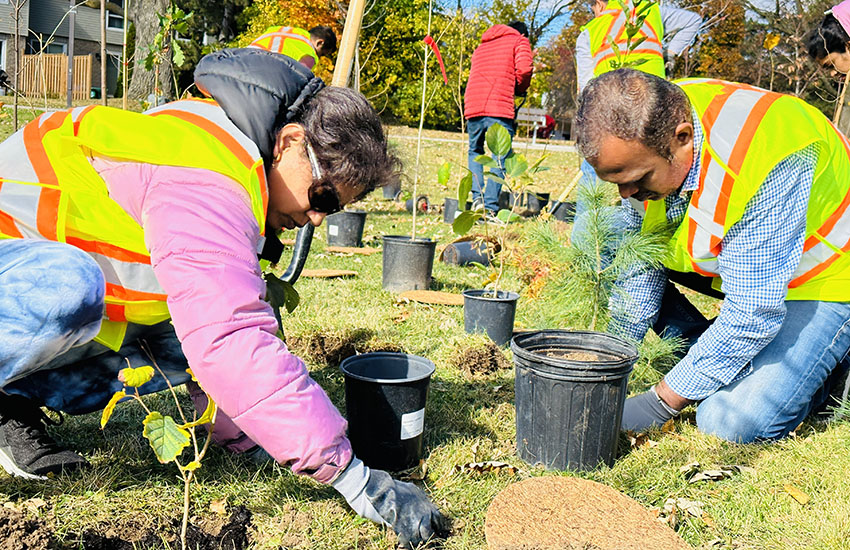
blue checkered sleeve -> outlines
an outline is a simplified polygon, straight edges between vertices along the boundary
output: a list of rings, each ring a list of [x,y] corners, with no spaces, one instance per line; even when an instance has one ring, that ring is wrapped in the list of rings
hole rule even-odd
[[[777,334],[784,320],[787,286],[801,259],[805,238],[806,214],[818,153],[817,145],[811,145],[779,162],[765,179],[756,195],[747,206],[741,220],[729,229],[723,240],[718,262],[725,298],[719,315],[712,325],[691,348],[686,356],[664,377],[672,391],[688,399],[699,400],[749,373],[751,369],[750,362]]]

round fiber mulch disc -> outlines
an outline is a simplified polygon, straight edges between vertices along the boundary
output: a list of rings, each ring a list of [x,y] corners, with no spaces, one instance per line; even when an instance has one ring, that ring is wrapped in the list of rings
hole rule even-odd
[[[326,249],[327,252],[348,254],[361,255],[370,255],[380,253],[381,249],[376,248],[362,247],[354,247],[332,246],[328,246]]]
[[[301,277],[312,278],[334,278],[355,276],[358,274],[356,271],[348,270],[324,269],[306,269],[301,272]]]
[[[459,306],[464,304],[463,295],[437,291],[421,290],[414,290],[410,291],[405,291],[399,294],[399,298],[406,299],[420,303]]]
[[[510,485],[498,494],[488,509],[485,522],[485,533],[489,550],[688,550],[692,549],[673,530],[657,521],[654,515],[637,502],[612,488],[596,482],[577,478],[548,476],[532,478]]]

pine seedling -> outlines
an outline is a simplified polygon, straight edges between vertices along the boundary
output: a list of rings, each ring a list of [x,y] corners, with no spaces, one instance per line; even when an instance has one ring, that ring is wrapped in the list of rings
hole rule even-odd
[[[162,463],[173,462],[177,467],[184,486],[183,514],[180,534],[182,550],[186,550],[186,536],[188,523],[190,499],[190,487],[196,470],[201,467],[201,461],[205,455],[211,441],[217,410],[217,406],[207,394],[208,404],[201,417],[188,421],[180,404],[175,390],[153,358],[150,358],[153,366],[149,365],[133,368],[127,359],[128,367],[119,371],[118,378],[124,385],[123,389],[114,393],[102,413],[100,429],[104,428],[119,402],[128,397],[138,402],[148,415],[143,421],[143,436],[147,439],[157,458]],[[174,399],[182,424],[175,421],[173,417],[151,410],[141,398],[138,388],[147,383],[154,377],[155,369],[163,376]],[[210,424],[204,444],[199,447],[199,439],[196,428],[205,424]],[[193,452],[192,457],[184,465],[181,461],[184,449],[191,445]],[[187,369],[193,381],[198,382],[191,370]],[[128,393],[129,387],[133,390]]]

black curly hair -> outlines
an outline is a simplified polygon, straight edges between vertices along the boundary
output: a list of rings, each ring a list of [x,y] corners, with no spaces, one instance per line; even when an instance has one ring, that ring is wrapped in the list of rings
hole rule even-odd
[[[832,13],[826,15],[818,26],[809,33],[806,39],[806,45],[808,53],[814,59],[819,62],[823,60],[831,53],[843,53],[847,51],[847,43],[850,42],[850,37]]]

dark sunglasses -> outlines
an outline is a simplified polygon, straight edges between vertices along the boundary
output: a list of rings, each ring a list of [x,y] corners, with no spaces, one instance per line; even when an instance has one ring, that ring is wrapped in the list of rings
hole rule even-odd
[[[322,181],[322,172],[317,160],[313,149],[309,142],[305,141],[305,146],[311,166],[313,181],[308,190],[308,198],[312,210],[329,215],[341,211],[342,207],[338,193],[334,186],[330,182]]]

